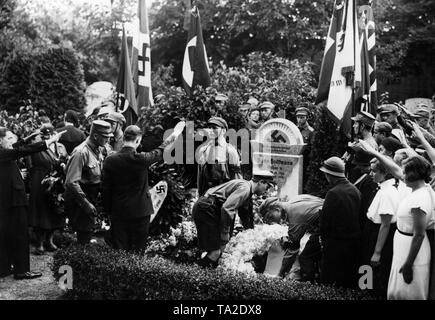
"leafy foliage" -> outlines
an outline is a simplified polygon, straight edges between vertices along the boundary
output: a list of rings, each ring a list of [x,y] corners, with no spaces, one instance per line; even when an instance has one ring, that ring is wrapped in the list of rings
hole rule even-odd
[[[85,85],[83,79],[83,72],[77,56],[74,50],[69,48],[53,47],[43,51],[39,51],[34,54],[28,54],[24,52],[17,52],[8,58],[5,68],[4,76],[0,84],[0,107],[10,111],[17,112],[19,107],[24,104],[29,100],[34,108],[45,110],[49,116],[56,116],[64,113],[65,110],[72,109],[79,111],[83,110],[85,103]]]
[[[30,80],[29,96],[33,103],[38,108],[43,108],[51,115],[63,114],[66,110],[71,109],[82,111],[85,106],[85,96],[84,98],[85,87],[82,69],[77,56],[73,49],[63,48],[50,48],[45,52],[35,57],[34,58]]]
[[[250,277],[242,273],[219,270],[205,270],[195,265],[177,264],[169,260],[159,257],[149,257],[132,254],[122,251],[116,251],[109,248],[97,245],[83,246],[70,246],[66,249],[57,251],[54,256],[54,262],[52,266],[53,275],[58,280],[60,276],[58,272],[60,265],[70,265],[74,271],[74,286],[67,296],[74,299],[92,299],[185,300],[278,300],[361,300],[374,299],[368,292],[354,291],[320,285],[313,285],[309,283],[296,282],[263,276]]]
[[[327,191],[327,181],[325,178],[323,173],[319,170],[323,162],[330,157],[335,156],[341,157],[344,153],[347,142],[345,136],[337,130],[337,126],[330,118],[325,105],[319,105],[319,107],[315,109],[315,113],[314,117],[315,121],[313,125],[315,131],[310,156],[310,161],[307,171],[309,174],[305,187],[307,193],[319,196],[324,198]]]

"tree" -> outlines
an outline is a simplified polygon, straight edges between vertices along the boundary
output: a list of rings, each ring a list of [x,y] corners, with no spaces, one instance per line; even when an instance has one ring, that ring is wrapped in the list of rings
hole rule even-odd
[[[86,104],[84,95],[85,91],[84,75],[76,52],[71,48],[53,47],[33,58],[32,71],[30,77],[30,86],[28,92],[34,107],[45,110],[51,116],[63,114],[66,110],[71,109],[79,111],[83,110]]]

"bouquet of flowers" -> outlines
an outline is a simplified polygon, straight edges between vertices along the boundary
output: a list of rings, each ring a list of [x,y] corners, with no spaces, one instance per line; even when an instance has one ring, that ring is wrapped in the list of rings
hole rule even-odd
[[[287,236],[288,228],[289,227],[277,224],[269,225],[265,224],[255,225],[254,229],[250,229],[239,233],[230,240],[225,249],[219,262],[219,268],[234,270],[252,275],[256,275],[254,267],[252,263],[254,256],[259,255],[265,255],[271,247],[273,245],[280,241],[283,237]]]
[[[158,237],[150,241],[145,251],[148,254],[159,254],[173,258],[177,260],[185,260],[189,261],[193,259],[196,254],[196,246],[197,232],[195,224],[191,221],[185,220],[178,224],[176,228],[170,228],[170,234]]]
[[[66,175],[64,170],[66,158],[64,161],[60,161],[56,163],[50,173],[43,179],[41,183],[49,197],[50,204],[57,214],[64,215],[64,199],[63,194],[65,190],[64,185]]]

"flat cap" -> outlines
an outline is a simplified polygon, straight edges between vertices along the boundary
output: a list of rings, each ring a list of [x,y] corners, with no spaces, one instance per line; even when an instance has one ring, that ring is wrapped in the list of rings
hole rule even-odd
[[[105,121],[110,121],[117,122],[122,124],[126,124],[126,120],[124,116],[120,113],[118,112],[110,112],[106,118],[105,117]]]
[[[223,118],[219,117],[212,117],[208,120],[208,124],[213,124],[225,129],[228,130],[228,125],[226,121]]]
[[[111,124],[103,120],[95,120],[94,122],[93,120],[91,127],[90,134],[96,134],[100,135],[104,137],[109,137],[109,138],[113,136],[112,131]]]
[[[399,109],[396,105],[392,104],[383,104],[385,105],[380,105],[377,109],[377,113],[381,114],[384,113],[394,113],[399,114]]]
[[[305,107],[300,107],[295,110],[295,112],[296,116],[300,115],[304,116],[308,116],[310,113],[309,109]]]
[[[351,118],[353,120],[359,122],[361,122],[368,126],[373,126],[374,122],[375,124],[376,119],[373,115],[367,112],[363,111],[359,112],[358,112],[356,116]]]
[[[262,102],[259,106],[259,109],[274,109],[275,107],[275,105],[269,101],[264,101],[266,102]]]
[[[398,150],[404,148],[404,147],[400,141],[394,137],[389,137],[382,139],[382,141],[380,143],[386,150],[391,152],[394,153]]]

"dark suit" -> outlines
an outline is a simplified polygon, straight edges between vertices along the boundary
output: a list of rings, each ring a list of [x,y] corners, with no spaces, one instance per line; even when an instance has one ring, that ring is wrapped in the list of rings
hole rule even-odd
[[[67,130],[66,131],[61,137],[59,141],[60,143],[64,145],[69,155],[70,154],[71,154],[75,147],[76,147],[81,144],[85,139],[86,141],[86,136],[81,130],[77,128],[72,125],[68,125],[61,128],[55,129],[59,132],[63,131]]]
[[[123,147],[120,151],[110,155],[106,159],[103,166],[102,195],[104,211],[111,219],[112,240],[115,247],[119,249],[134,250],[141,250],[145,247],[149,226],[150,216],[153,212],[153,206],[149,192],[148,177],[148,167],[155,162],[163,159],[163,144],[160,147],[150,152],[144,153],[138,153],[131,147]]]
[[[46,150],[47,148],[45,141],[34,144],[25,146],[18,146],[14,149],[0,149],[0,251],[0,274],[6,274],[10,272],[11,265],[14,265],[14,273],[18,274],[30,271],[29,253],[27,196],[25,190],[25,185],[18,167],[16,161],[20,158]]]
[[[346,179],[342,178],[330,189],[326,195],[320,218],[320,229],[322,244],[321,278],[324,283],[335,284],[339,286],[350,287],[355,287],[357,282],[359,255],[359,239],[361,231],[359,221],[359,213],[360,209],[361,195],[358,189]]]

